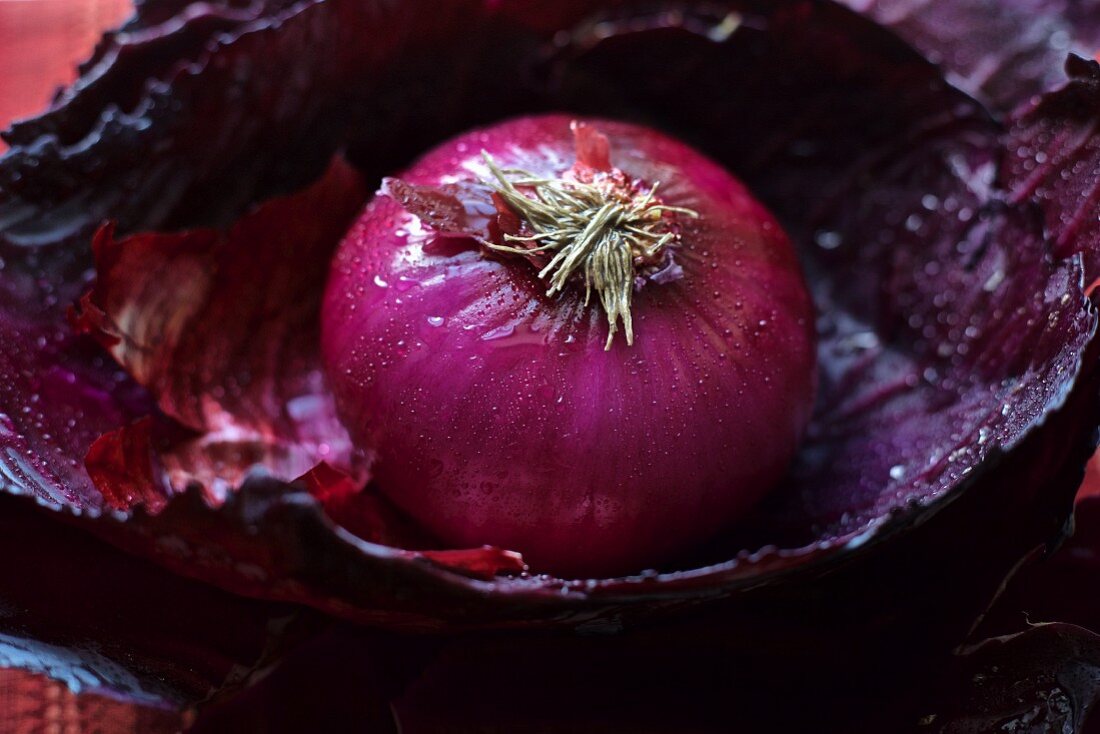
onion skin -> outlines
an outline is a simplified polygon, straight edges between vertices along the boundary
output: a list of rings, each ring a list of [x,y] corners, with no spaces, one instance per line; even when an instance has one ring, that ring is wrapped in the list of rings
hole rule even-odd
[[[632,572],[676,557],[738,519],[778,481],[795,451],[814,404],[815,366],[813,308],[789,240],[772,216],[728,173],[689,147],[651,130],[618,122],[591,122],[610,138],[612,164],[651,185],[659,181],[663,204],[693,209],[699,218],[677,217],[682,239],[674,255],[684,274],[671,282],[649,282],[633,297],[634,346],[617,339],[605,353],[608,325],[597,305],[583,306],[583,286],[549,299],[535,269],[522,257],[490,254],[471,237],[441,236],[387,194],[376,196],[346,237],[333,264],[322,313],[322,352],[342,418],[359,446],[376,454],[375,474],[381,491],[441,539],[462,547],[486,543],[521,551],[534,571],[593,577]],[[432,186],[484,179],[483,149],[500,164],[558,177],[575,162],[570,116],[527,117],[465,134],[433,150],[400,176],[409,185]],[[465,209],[492,213],[492,206],[470,194]]]

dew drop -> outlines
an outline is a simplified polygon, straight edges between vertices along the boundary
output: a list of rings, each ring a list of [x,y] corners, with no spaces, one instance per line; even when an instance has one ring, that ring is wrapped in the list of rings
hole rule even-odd
[[[492,329],[481,336],[480,339],[486,341],[491,341],[505,338],[513,335],[515,330],[513,324],[508,324]]]
[[[823,230],[816,233],[815,238],[816,244],[823,249],[829,250],[833,250],[840,246],[842,242],[842,237],[839,232],[828,230]]]

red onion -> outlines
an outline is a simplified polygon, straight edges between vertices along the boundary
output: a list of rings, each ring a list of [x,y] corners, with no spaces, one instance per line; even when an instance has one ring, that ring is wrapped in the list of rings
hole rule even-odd
[[[343,242],[333,265],[323,313],[323,354],[343,420],[360,446],[376,454],[375,477],[384,494],[442,539],[458,545],[493,544],[522,551],[534,570],[577,576],[632,572],[687,551],[741,517],[783,474],[811,413],[815,380],[813,310],[791,244],[773,217],[727,171],[680,142],[640,126],[551,115],[519,119],[462,135],[430,152],[375,197]]]

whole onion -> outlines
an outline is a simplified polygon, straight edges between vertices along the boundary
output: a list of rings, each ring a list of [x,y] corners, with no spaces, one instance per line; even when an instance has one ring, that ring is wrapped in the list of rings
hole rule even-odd
[[[518,119],[460,136],[430,152],[376,196],[344,240],[335,259],[324,302],[322,349],[341,415],[359,446],[376,454],[375,478],[388,497],[444,541],[464,545],[489,543],[520,550],[536,570],[569,575],[620,574],[673,558],[737,520],[778,481],[796,449],[812,408],[815,378],[813,309],[793,249],[776,221],[731,174],[681,142],[637,125],[553,115]]]

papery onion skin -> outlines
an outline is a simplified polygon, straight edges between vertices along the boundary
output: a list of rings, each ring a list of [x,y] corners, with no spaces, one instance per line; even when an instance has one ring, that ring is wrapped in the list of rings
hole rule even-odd
[[[740,516],[780,478],[796,448],[812,409],[815,380],[813,308],[789,240],[772,216],[730,174],[685,145],[641,126],[589,120],[611,139],[611,163],[650,185],[659,182],[663,204],[693,209],[699,218],[680,217],[681,241],[674,255],[684,274],[671,282],[648,282],[633,298],[634,346],[618,341],[605,353],[608,325],[597,305],[583,305],[583,286],[549,299],[533,267],[524,258],[487,254],[472,237],[441,236],[388,195],[376,196],[340,247],[330,276],[322,316],[323,357],[342,417],[359,445],[378,454],[374,473],[383,492],[441,539],[459,545],[488,543],[522,551],[534,570],[579,577],[629,573],[667,560],[712,536]],[[482,149],[500,163],[557,178],[576,161],[570,116],[526,117],[458,137],[429,153],[400,176],[407,185],[438,186],[486,179]],[[492,216],[492,206],[467,190],[465,208]]]

